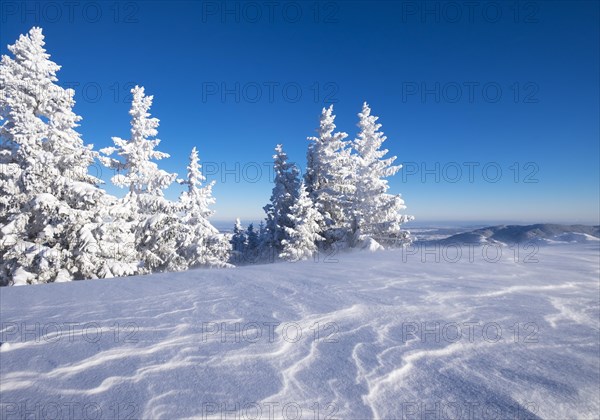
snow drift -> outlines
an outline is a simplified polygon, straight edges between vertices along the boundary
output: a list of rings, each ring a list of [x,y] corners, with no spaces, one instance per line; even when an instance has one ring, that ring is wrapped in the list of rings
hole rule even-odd
[[[483,247],[475,247],[473,257],[452,262],[442,256],[410,254],[402,250],[319,255],[319,260],[243,267],[231,270],[195,270],[183,273],[0,289],[1,316],[0,357],[1,418],[21,418],[27,411],[40,418],[229,418],[244,419],[303,418],[444,418],[597,418],[599,413],[599,251],[597,243],[540,247],[527,264],[507,246],[496,263],[482,257]]]

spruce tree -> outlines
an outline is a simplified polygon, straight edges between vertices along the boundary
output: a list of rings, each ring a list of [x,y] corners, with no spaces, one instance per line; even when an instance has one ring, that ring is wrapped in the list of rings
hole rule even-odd
[[[300,180],[299,177],[299,171],[295,164],[288,162],[287,154],[283,150],[283,146],[279,144],[275,147],[274,164],[274,184],[270,201],[264,208],[267,215],[266,220],[266,239],[267,245],[277,253],[281,252],[282,248],[282,241],[287,238],[286,227],[291,227],[292,223],[289,217],[290,209],[298,196]]]
[[[406,208],[400,195],[387,194],[389,187],[386,178],[394,175],[401,169],[401,165],[393,166],[396,156],[384,158],[388,151],[382,148],[383,143],[387,138],[380,130],[381,124],[377,123],[378,117],[371,115],[371,109],[365,101],[360,113],[358,126],[360,131],[352,146],[357,153],[353,155],[354,163],[354,181],[356,188],[352,196],[352,221],[353,233],[357,238],[364,235],[385,243],[404,243],[410,241],[409,232],[401,230],[401,225],[405,222],[414,218],[399,213]]]
[[[164,198],[164,190],[176,179],[176,174],[172,174],[160,169],[154,161],[169,157],[167,153],[154,150],[161,142],[156,138],[159,119],[150,116],[149,110],[153,101],[153,96],[147,96],[143,87],[135,86],[131,91],[133,98],[131,109],[131,136],[129,140],[113,137],[116,147],[108,147],[100,150],[105,156],[99,157],[102,163],[117,172],[111,179],[116,186],[128,189],[128,194],[117,204],[127,210],[124,220],[116,220],[117,223],[128,224],[133,230],[135,241],[135,249],[142,264],[142,272],[181,270],[185,268],[185,263],[177,253],[177,245],[181,240],[181,227],[177,216],[178,206]],[[108,157],[115,153],[119,158]]]
[[[230,243],[232,247],[232,251],[231,260],[234,264],[242,262],[246,251],[247,241],[246,231],[243,227],[239,218],[237,218],[233,229],[233,233],[230,240]]]
[[[355,189],[352,183],[353,164],[349,142],[344,140],[348,134],[341,132],[334,132],[336,127],[334,122],[333,105],[328,108],[323,108],[320,119],[320,124],[317,137],[308,137],[310,143],[307,155],[307,170],[305,176],[305,182],[307,190],[323,217],[320,223],[321,231],[329,244],[339,240],[343,239],[350,226],[350,198]]]
[[[227,263],[231,249],[231,246],[223,235],[210,223],[209,218],[214,212],[208,207],[216,202],[212,195],[213,182],[203,185],[206,179],[202,173],[197,151],[194,146],[190,155],[186,180],[177,180],[181,184],[189,188],[180,195],[180,211],[182,211],[182,230],[183,234],[178,245],[178,252],[183,258],[187,266],[192,267],[206,266],[223,267],[228,265]]]
[[[290,219],[292,220],[294,226],[285,228],[289,237],[283,241],[283,249],[279,257],[289,261],[295,261],[309,259],[317,252],[318,248],[317,244],[325,239],[320,235],[320,223],[322,219],[322,215],[316,209],[303,183],[300,188],[300,193],[291,209]]]
[[[101,216],[107,197],[97,186],[100,181],[89,174],[88,169],[95,156],[90,146],[85,146],[77,129],[81,117],[73,113],[75,91],[58,86],[56,75],[60,68],[45,50],[42,29],[34,27],[8,48],[14,57],[3,56],[0,65],[0,157],[0,222],[2,234],[0,238],[0,284],[40,283],[103,276],[99,246],[94,233],[101,222]]]

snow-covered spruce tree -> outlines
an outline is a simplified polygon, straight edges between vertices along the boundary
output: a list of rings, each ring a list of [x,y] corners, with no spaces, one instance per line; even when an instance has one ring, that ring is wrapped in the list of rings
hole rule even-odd
[[[278,256],[279,252],[272,246],[272,237],[264,222],[262,220],[259,224],[258,233],[259,247],[258,254],[261,262],[267,263],[268,262],[274,262]]]
[[[283,150],[282,144],[278,144],[275,149],[274,162],[274,184],[269,204],[263,208],[266,213],[266,235],[265,239],[267,247],[279,254],[282,249],[282,241],[287,238],[286,227],[292,227],[293,224],[289,218],[290,209],[298,196],[300,182],[299,175],[299,171],[295,164],[288,162],[287,154]]]
[[[111,196],[104,209],[103,214],[102,221],[93,232],[97,238],[102,260],[103,277],[121,277],[144,273],[141,261],[136,248],[136,241],[135,234],[136,220],[130,217],[134,212],[131,202],[122,200]]]
[[[208,220],[214,212],[208,207],[216,202],[211,193],[215,181],[202,186],[206,179],[202,173],[197,151],[194,146],[190,155],[190,162],[187,168],[187,180],[177,180],[181,185],[187,185],[188,189],[180,195],[180,209],[183,213],[182,220],[182,236],[181,241],[178,245],[178,252],[184,259],[189,267],[207,266],[212,267],[224,267],[229,266],[228,261],[231,251],[231,246],[227,240]]]
[[[3,56],[0,65],[0,166],[0,230],[0,284],[42,283],[104,276],[98,245],[93,233],[99,223],[105,195],[97,186],[100,181],[88,174],[88,170],[95,157],[90,145],[85,147],[76,129],[81,118],[72,111],[75,103],[73,90],[63,88],[56,84],[59,66],[51,60],[44,47],[44,37],[40,28],[32,28],[27,35],[21,35],[14,45],[7,47],[14,57]]]
[[[350,226],[350,198],[355,189],[352,183],[353,169],[352,165],[351,150],[348,146],[349,142],[344,140],[348,135],[342,132],[334,132],[335,128],[333,110],[333,104],[328,108],[323,108],[317,137],[308,137],[310,143],[307,154],[307,170],[305,176],[305,184],[310,196],[323,216],[320,222],[321,232],[325,238],[328,245],[345,238],[347,232]]]
[[[250,223],[246,231],[247,244],[246,247],[246,253],[253,261],[259,258],[257,254],[259,250],[259,236],[258,232],[254,228],[253,223]]]
[[[320,233],[320,223],[323,217],[315,207],[303,183],[300,188],[300,193],[291,209],[290,219],[293,221],[293,227],[286,227],[288,238],[283,240],[283,249],[279,257],[289,261],[295,261],[308,259],[312,257],[318,249],[317,243],[324,240]]]
[[[134,247],[142,264],[141,273],[147,273],[154,271],[175,271],[187,268],[186,262],[177,252],[177,244],[181,242],[182,230],[177,216],[178,206],[164,198],[164,191],[175,179],[177,174],[172,174],[158,168],[157,164],[153,162],[170,156],[155,149],[161,141],[156,138],[159,119],[150,116],[149,112],[154,96],[146,96],[143,87],[136,86],[131,91],[133,98],[131,109],[131,136],[129,140],[113,137],[116,147],[103,148],[100,152],[108,156],[99,157],[102,163],[118,173],[111,179],[114,184],[122,188],[128,188],[128,193],[117,205],[127,210],[126,214],[121,214],[125,220],[115,220],[116,223],[125,223],[133,229],[135,241]],[[119,158],[107,157],[115,153]]]
[[[230,261],[235,264],[239,264],[243,262],[246,250],[247,242],[246,232],[239,218],[237,218],[233,229],[233,233],[230,240],[230,243],[232,247],[232,252],[231,256]]]
[[[400,195],[387,194],[389,187],[386,178],[394,175],[401,169],[402,165],[392,166],[397,157],[383,158],[389,151],[381,148],[386,137],[380,130],[381,124],[377,123],[378,117],[371,115],[371,109],[365,101],[360,113],[358,126],[360,131],[352,146],[357,153],[353,155],[354,165],[354,176],[356,189],[352,197],[352,228],[354,237],[357,241],[362,236],[370,237],[382,243],[388,243],[403,244],[411,241],[409,232],[401,230],[401,224],[414,218],[411,216],[401,215],[400,212],[406,208]]]
[[[259,237],[259,242],[263,245],[266,241],[267,230],[266,229],[265,224],[262,220],[261,222],[260,220],[258,233]]]

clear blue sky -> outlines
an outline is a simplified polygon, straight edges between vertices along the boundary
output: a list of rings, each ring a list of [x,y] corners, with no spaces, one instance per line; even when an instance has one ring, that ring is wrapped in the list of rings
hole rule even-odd
[[[473,7],[470,2],[359,1],[355,2],[234,2],[203,1],[83,2],[71,7],[69,2],[0,2],[0,51],[33,26],[42,26],[52,58],[63,67],[59,74],[61,84],[76,84],[77,112],[84,117],[81,128],[85,141],[99,148],[111,145],[111,136],[129,137],[127,90],[132,84],[141,84],[156,98],[152,113],[160,119],[161,150],[172,154],[161,167],[184,175],[190,148],[197,145],[202,161],[211,162],[209,179],[216,179],[217,220],[258,220],[270,195],[269,163],[274,145],[283,143],[292,160],[305,167],[306,137],[314,134],[321,108],[334,101],[338,128],[355,137],[357,116],[363,101],[369,102],[388,136],[387,147],[407,169],[390,181],[391,192],[403,194],[408,210],[421,221],[545,221],[599,223],[599,73],[599,3],[595,1],[545,2],[485,2]],[[174,199],[178,193],[177,186],[168,192]],[[102,175],[107,180],[111,174],[104,168]]]

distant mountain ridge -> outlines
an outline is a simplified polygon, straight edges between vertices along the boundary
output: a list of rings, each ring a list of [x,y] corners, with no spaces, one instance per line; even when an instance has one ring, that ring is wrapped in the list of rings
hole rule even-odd
[[[534,224],[532,225],[505,225],[491,226],[453,235],[438,241],[446,243],[519,243],[535,241],[544,243],[564,242],[568,243],[577,242],[591,242],[600,241],[600,226],[578,225],[542,224]]]

